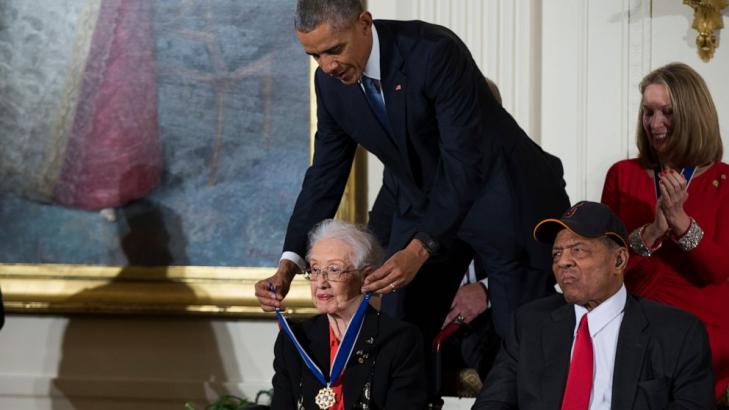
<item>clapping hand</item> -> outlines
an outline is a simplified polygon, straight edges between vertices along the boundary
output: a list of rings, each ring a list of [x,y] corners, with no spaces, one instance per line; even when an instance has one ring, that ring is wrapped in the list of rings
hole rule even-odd
[[[661,195],[658,201],[658,205],[667,222],[668,227],[672,230],[675,235],[681,235],[688,230],[691,220],[684,210],[684,205],[688,197],[687,186],[687,181],[680,173],[670,168],[667,168],[659,174],[659,186]]]

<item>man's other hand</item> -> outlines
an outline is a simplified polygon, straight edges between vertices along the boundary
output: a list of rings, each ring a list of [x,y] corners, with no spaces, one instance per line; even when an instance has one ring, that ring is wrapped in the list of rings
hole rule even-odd
[[[442,328],[457,319],[464,323],[469,323],[485,311],[488,305],[488,295],[484,286],[480,282],[465,285],[460,287],[455,295],[454,300],[443,324]]]
[[[365,277],[362,293],[373,292],[384,294],[394,292],[411,282],[430,255],[419,240],[415,239],[409,243],[407,247],[397,252],[384,263],[381,267]]]

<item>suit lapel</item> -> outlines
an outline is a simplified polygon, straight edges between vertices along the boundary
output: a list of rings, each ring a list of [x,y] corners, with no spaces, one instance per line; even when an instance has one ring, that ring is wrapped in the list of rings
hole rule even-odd
[[[386,109],[393,133],[392,138],[395,142],[403,158],[409,163],[409,154],[407,144],[407,109],[406,105],[407,77],[401,69],[404,62],[403,58],[399,51],[394,35],[384,23],[376,22],[380,44],[380,58],[381,80]]]
[[[615,360],[612,390],[612,409],[625,409],[632,408],[638,382],[649,337],[643,330],[649,325],[641,307],[633,297],[628,294],[623,319],[619,333]]]
[[[561,403],[569,368],[571,348],[575,325],[574,308],[570,304],[565,304],[552,311],[551,315],[552,323],[542,327],[544,374],[548,376],[543,378],[542,392],[545,408],[559,408]]]
[[[363,325],[346,369],[344,376],[343,394],[345,399],[345,409],[351,409],[360,396],[363,388],[368,381],[372,367],[376,358],[376,353],[373,349],[377,340],[377,335],[379,320],[379,314],[372,307],[368,307],[365,317]]]
[[[342,100],[352,104],[352,109],[347,111],[353,116],[349,119],[353,124],[357,124],[357,128],[363,131],[360,134],[366,137],[368,141],[357,141],[371,152],[382,155],[385,153],[397,152],[399,148],[394,142],[394,138],[390,136],[377,119],[377,117],[369,103],[360,83],[352,86],[344,86],[344,99]],[[367,112],[371,115],[361,115]]]

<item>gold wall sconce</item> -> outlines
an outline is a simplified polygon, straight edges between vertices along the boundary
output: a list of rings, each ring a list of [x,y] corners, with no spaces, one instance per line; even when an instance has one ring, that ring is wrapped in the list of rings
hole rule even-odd
[[[724,27],[722,19],[722,11],[727,5],[727,0],[683,0],[683,3],[691,6],[694,10],[694,17],[692,26],[698,33],[696,40],[697,50],[700,57],[704,62],[708,62],[712,58],[717,47],[717,38],[715,33]]]

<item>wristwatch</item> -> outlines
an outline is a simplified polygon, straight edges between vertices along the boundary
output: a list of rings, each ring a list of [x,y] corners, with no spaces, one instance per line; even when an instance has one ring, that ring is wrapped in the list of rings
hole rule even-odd
[[[417,232],[413,238],[420,241],[427,252],[431,255],[433,255],[437,253],[440,247],[439,243],[428,234],[424,232]]]

